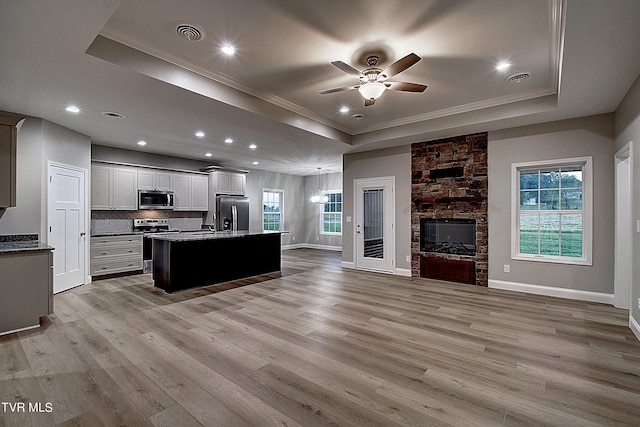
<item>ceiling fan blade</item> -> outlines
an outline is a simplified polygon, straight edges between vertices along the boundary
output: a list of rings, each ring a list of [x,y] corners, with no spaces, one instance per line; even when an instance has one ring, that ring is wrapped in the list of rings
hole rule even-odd
[[[344,72],[355,77],[359,78],[363,76],[363,75],[360,71],[349,65],[341,61],[334,61],[330,63],[335,66]]]
[[[403,71],[412,66],[416,63],[422,59],[414,53],[412,53],[395,62],[390,65],[381,72],[381,74],[389,78]]]
[[[343,91],[356,89],[360,87],[360,85],[350,85],[352,86],[347,86],[329,89],[320,91],[319,94],[323,94],[321,95],[339,92]]]
[[[420,84],[403,82],[384,82],[387,89],[399,91],[412,92],[424,92],[428,86]]]
[[[375,99],[371,98],[373,99],[365,99],[364,105],[365,107],[369,106],[374,105],[375,101]]]

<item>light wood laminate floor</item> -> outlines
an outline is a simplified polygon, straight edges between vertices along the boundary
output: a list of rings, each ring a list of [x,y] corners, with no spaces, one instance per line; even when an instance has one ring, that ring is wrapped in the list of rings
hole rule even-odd
[[[640,345],[628,327],[628,312],[607,305],[544,297],[463,285],[341,269],[339,253],[304,249],[283,251],[283,272],[169,295],[153,287],[150,274],[96,281],[55,296],[55,312],[40,329],[0,337],[0,402],[25,403],[26,412],[11,412],[9,406],[0,407],[0,426],[146,426],[439,426],[555,425],[568,426],[640,425]]]

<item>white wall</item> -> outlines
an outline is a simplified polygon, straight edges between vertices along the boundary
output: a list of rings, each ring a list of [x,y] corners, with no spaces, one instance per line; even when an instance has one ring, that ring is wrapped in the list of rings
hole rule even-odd
[[[354,204],[354,180],[358,179],[391,176],[395,176],[395,197],[396,207],[395,212],[396,268],[410,270],[412,264],[406,261],[406,256],[411,256],[411,145],[406,145],[398,147],[350,154],[345,155],[343,161],[343,242],[342,262],[349,263],[354,263],[354,238],[353,223],[347,223],[344,219],[347,215],[355,219]]]
[[[632,160],[632,172],[633,176],[632,189],[632,218],[634,225],[640,218],[640,76],[620,104],[615,114],[616,151],[620,149],[631,141],[633,145]],[[640,311],[638,307],[640,296],[640,265],[638,261],[640,252],[640,235],[635,228],[632,232],[633,237],[631,258],[632,262],[632,278],[630,324],[636,335],[640,340]]]
[[[39,234],[41,240],[46,242],[47,236],[46,230],[47,222],[47,165],[50,161],[90,170],[90,139],[86,136],[39,118],[27,117],[18,132],[17,149],[17,199],[16,206],[5,210],[0,210],[0,234]]]
[[[614,204],[614,162],[615,145],[613,135],[613,114],[602,115],[489,132],[488,158],[489,202],[488,222],[489,226],[489,286],[499,285],[491,281],[502,281],[511,284],[534,285],[552,288],[563,288],[573,290],[561,295],[581,299],[592,299],[609,302],[613,294]],[[511,260],[511,163],[579,157],[593,156],[593,266],[584,266]],[[511,273],[505,273],[502,268],[506,264],[510,265]],[[561,291],[553,289],[550,294],[559,296]]]

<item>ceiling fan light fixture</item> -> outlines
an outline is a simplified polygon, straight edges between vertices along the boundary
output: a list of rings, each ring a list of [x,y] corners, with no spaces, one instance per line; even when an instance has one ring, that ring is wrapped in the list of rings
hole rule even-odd
[[[368,82],[370,83],[365,83],[361,85],[358,89],[359,93],[367,100],[380,98],[379,97],[383,94],[387,87],[382,83],[378,82]]]

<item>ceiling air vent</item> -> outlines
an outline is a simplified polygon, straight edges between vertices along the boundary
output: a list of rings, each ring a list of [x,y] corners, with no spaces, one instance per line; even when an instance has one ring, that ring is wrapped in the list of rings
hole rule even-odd
[[[125,116],[119,113],[115,112],[102,112],[103,116],[107,117],[107,118],[115,120],[118,119],[124,119]]]
[[[507,81],[511,83],[517,84],[522,83],[522,82],[530,77],[530,73],[523,72],[521,73],[514,74],[512,75],[507,77]]]
[[[203,40],[206,34],[205,30],[200,26],[196,24],[182,21],[177,21],[179,22],[175,22],[173,26],[174,30],[179,37],[186,39],[190,41],[195,42]]]
[[[358,121],[364,118],[366,116],[363,114],[357,113],[359,114],[354,114],[350,117],[353,119],[357,121]]]

